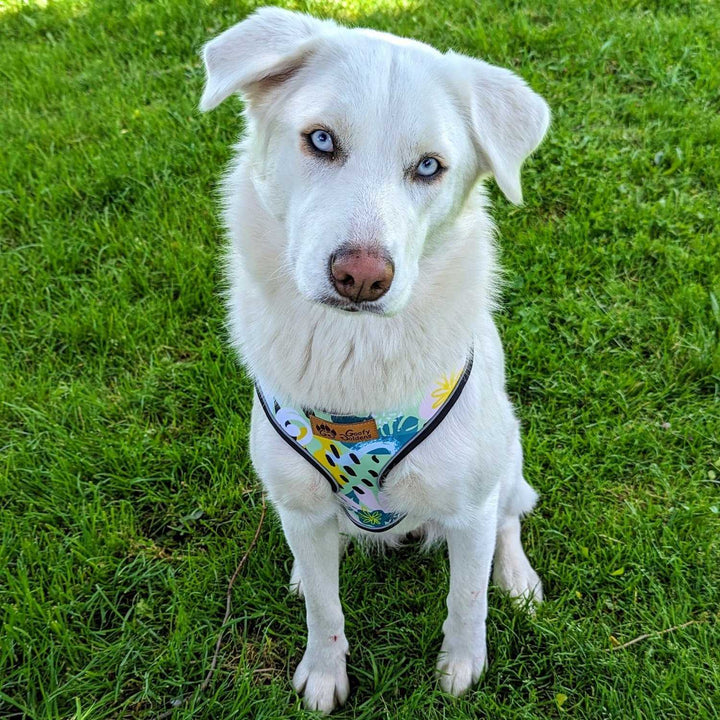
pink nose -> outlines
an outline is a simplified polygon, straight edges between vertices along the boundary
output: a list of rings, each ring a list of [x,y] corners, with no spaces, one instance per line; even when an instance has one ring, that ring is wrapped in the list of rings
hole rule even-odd
[[[353,248],[337,253],[330,258],[330,273],[333,284],[340,295],[356,302],[370,302],[378,299],[387,292],[391,285],[394,275],[394,268],[392,262],[378,251],[359,248]]]

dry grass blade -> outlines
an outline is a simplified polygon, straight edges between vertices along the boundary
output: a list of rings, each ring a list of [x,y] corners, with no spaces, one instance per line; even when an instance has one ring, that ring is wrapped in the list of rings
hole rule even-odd
[[[238,564],[228,584],[226,599],[226,608],[210,667],[206,676],[200,687],[200,691],[205,691],[210,684],[216,668],[225,628],[231,614],[232,592],[234,584],[250,553],[256,544],[263,524],[266,512],[266,504],[265,497],[263,494],[261,515],[253,538],[248,548]]]
[[[232,589],[239,574],[256,544],[263,526],[266,513],[266,500],[263,494],[261,513],[252,541],[243,555],[235,569],[229,581],[226,594],[226,600],[225,613],[220,628],[209,670],[196,692],[202,693],[206,690],[212,680],[217,664],[226,626],[230,617],[232,605]],[[172,708],[158,715],[158,720],[163,720],[171,715],[189,699],[190,695],[184,695],[172,702]]]
[[[658,637],[684,628],[696,624],[700,624],[706,622],[705,618],[700,620],[691,620],[685,623],[678,625],[659,631],[643,634],[625,643],[606,649],[606,652],[612,652],[621,650],[647,639],[654,637]]]

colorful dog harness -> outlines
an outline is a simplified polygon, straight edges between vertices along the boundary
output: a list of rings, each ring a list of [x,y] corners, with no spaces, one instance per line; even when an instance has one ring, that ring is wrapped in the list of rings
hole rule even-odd
[[[371,532],[386,531],[401,522],[405,515],[388,509],[383,486],[384,479],[393,467],[423,441],[440,423],[460,396],[470,374],[473,361],[472,350],[464,366],[440,378],[422,393],[416,403],[406,409],[363,416],[341,415],[316,409],[297,408],[283,403],[274,395],[256,384],[256,389],[261,405],[271,424],[283,439],[328,479],[348,518],[358,527]]]

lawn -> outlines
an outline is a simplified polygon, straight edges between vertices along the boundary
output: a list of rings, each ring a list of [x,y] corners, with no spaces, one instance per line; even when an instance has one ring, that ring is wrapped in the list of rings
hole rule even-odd
[[[252,10],[249,2],[17,2],[0,3],[0,454],[0,717],[38,719],[308,717],[288,681],[302,653],[305,631],[303,602],[286,594],[291,558],[271,509],[233,589],[233,615],[208,691],[196,691],[208,670],[225,607],[227,581],[251,542],[263,512],[262,492],[246,453],[251,387],[225,343],[219,262],[223,240],[216,218],[216,183],[240,127],[237,100],[204,117],[196,109],[204,78],[198,51],[204,41]],[[489,626],[490,669],[476,690],[458,701],[442,694],[433,678],[449,574],[443,549],[420,556],[413,545],[378,559],[352,548],[341,569],[352,695],[337,717],[403,720],[451,718],[718,718],[720,711],[720,5],[712,1],[456,0],[347,0],[286,4],[462,51],[516,70],[547,98],[555,114],[549,137],[525,168],[525,206],[512,208],[491,185],[507,282],[498,321],[507,349],[509,390],[522,420],[528,479],[543,494],[536,513],[525,523],[528,553],[545,582],[547,600],[533,619],[521,614],[499,591],[491,591]]]

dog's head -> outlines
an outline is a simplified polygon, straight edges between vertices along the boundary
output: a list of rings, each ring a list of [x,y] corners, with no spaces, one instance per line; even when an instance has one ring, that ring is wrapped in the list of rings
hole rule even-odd
[[[456,53],[443,54],[424,44],[369,30],[349,29],[305,15],[275,8],[263,8],[208,43],[203,50],[208,80],[199,107],[209,111],[233,93],[240,92],[246,101],[247,135],[244,146],[254,186],[266,211],[285,228],[285,260],[303,297],[351,311],[363,310],[391,316],[401,310],[414,292],[423,292],[419,270],[422,254],[441,251],[443,230],[455,220],[478,178],[492,173],[504,194],[514,203],[521,203],[520,167],[545,134],[549,121],[548,105],[512,72]]]

